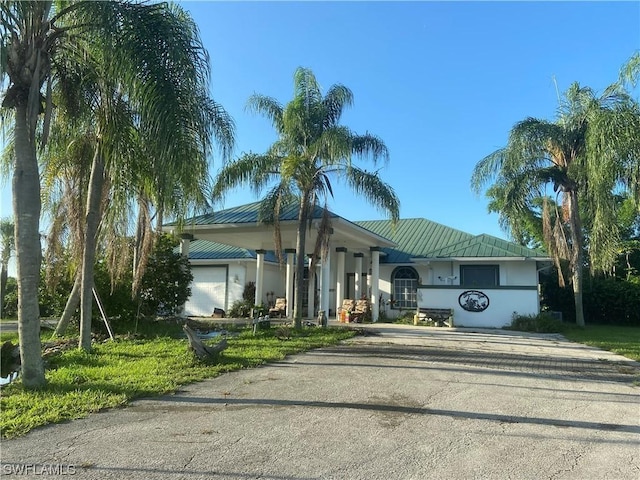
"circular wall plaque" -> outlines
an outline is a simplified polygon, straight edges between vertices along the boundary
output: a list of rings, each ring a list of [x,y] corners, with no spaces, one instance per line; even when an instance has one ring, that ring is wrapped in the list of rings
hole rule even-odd
[[[469,290],[460,294],[458,301],[460,306],[465,310],[471,312],[481,312],[487,309],[490,303],[489,298],[487,295],[480,291],[474,290]]]

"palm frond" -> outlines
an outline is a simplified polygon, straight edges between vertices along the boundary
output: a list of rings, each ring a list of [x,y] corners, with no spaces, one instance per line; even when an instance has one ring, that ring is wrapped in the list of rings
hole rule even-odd
[[[332,229],[330,213],[325,202],[320,222],[318,226],[316,241],[313,252],[313,258],[321,258],[324,264],[326,260],[329,252],[330,238]]]
[[[618,82],[622,85],[630,84],[634,89],[637,86],[640,79],[640,51],[636,51],[624,65],[621,69]]]
[[[323,125],[325,129],[329,128],[338,124],[345,108],[353,105],[353,95],[352,91],[343,85],[337,84],[331,86],[327,92],[322,102],[325,111]]]
[[[346,170],[346,180],[350,187],[359,195],[363,196],[372,205],[388,215],[392,222],[396,223],[399,219],[400,202],[392,187],[381,179],[377,172],[372,173],[353,166]]]
[[[495,178],[499,173],[505,158],[506,149],[500,149],[486,156],[476,164],[472,173],[471,180],[471,186],[473,191],[477,194],[479,194],[488,182]]]
[[[245,153],[236,160],[225,165],[219,172],[212,190],[212,196],[215,201],[219,201],[223,199],[225,194],[232,189],[243,184],[251,184],[253,189],[258,192],[271,180],[278,174],[281,161],[280,159],[270,155],[260,155],[252,153]]]
[[[247,102],[247,110],[253,113],[258,113],[262,114],[272,121],[272,123],[277,132],[282,132],[283,126],[283,107],[276,99],[263,95],[255,94],[251,96]]]
[[[354,135],[352,138],[352,145],[353,153],[357,156],[364,159],[369,158],[373,161],[374,164],[381,160],[385,163],[389,161],[389,152],[383,141],[378,137],[372,134],[367,133],[363,135]]]

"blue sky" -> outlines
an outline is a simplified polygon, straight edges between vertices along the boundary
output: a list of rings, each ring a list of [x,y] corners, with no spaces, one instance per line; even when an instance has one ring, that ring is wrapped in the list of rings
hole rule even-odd
[[[179,2],[195,17],[212,62],[212,95],[233,117],[237,126],[237,155],[247,151],[262,152],[277,138],[268,120],[244,111],[247,98],[255,92],[272,96],[285,104],[292,96],[293,72],[299,65],[312,69],[324,89],[341,82],[354,92],[354,104],[341,121],[357,133],[371,132],[385,140],[392,158],[380,173],[400,197],[402,218],[424,217],[473,234],[486,233],[507,238],[499,228],[497,216],[488,214],[485,196],[476,196],[470,189],[470,173],[477,162],[506,143],[509,130],[518,121],[530,116],[553,119],[558,103],[556,86],[561,93],[575,80],[600,92],[617,78],[620,67],[640,46],[640,2],[251,2]],[[385,216],[345,189],[338,187],[329,208],[350,220],[379,219]],[[228,195],[224,207],[231,207],[257,199],[247,188]],[[6,183],[1,196],[0,217],[11,216],[10,183]],[[221,166],[218,155],[212,159],[212,175]],[[357,162],[362,168],[379,168],[365,162]]]

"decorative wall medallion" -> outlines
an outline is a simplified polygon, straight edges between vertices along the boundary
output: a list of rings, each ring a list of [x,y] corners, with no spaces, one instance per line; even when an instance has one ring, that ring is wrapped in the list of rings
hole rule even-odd
[[[487,295],[480,291],[473,290],[469,290],[461,293],[458,300],[459,304],[464,310],[472,312],[481,312],[487,309],[490,303],[489,299]]]

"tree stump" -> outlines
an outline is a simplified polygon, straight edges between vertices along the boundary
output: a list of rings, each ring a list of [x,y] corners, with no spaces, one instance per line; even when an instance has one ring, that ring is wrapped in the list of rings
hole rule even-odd
[[[189,340],[189,347],[196,355],[196,356],[202,360],[209,360],[214,358],[228,346],[226,337],[212,347],[205,344],[189,326],[185,324],[183,328]]]

